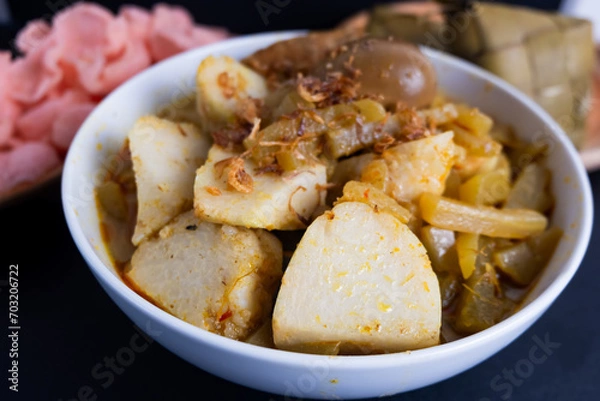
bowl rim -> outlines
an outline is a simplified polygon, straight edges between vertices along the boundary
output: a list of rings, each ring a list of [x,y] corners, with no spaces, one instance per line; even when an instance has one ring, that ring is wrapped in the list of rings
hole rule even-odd
[[[344,361],[335,369],[344,370],[395,367],[408,362],[412,364],[460,355],[467,348],[475,348],[503,337],[503,333],[512,332],[521,328],[531,320],[535,321],[551,304],[564,289],[580,266],[591,237],[593,215],[591,187],[584,167],[575,148],[562,129],[545,110],[526,95],[505,81],[475,65],[451,55],[426,47],[421,47],[426,56],[439,59],[452,68],[460,69],[466,74],[482,79],[509,95],[538,117],[549,129],[553,138],[562,146],[575,166],[576,182],[582,194],[581,220],[574,237],[579,238],[570,254],[562,264],[568,267],[560,273],[538,297],[506,319],[481,332],[446,343],[422,349],[378,355],[334,356],[305,354],[259,346],[227,338],[192,325],[166,312],[142,298],[108,269],[96,254],[93,245],[87,240],[74,209],[69,202],[69,194],[73,192],[74,174],[73,160],[77,146],[84,136],[94,135],[92,123],[95,114],[137,82],[146,80],[148,76],[196,53],[208,54],[223,52],[228,49],[275,39],[284,40],[301,34],[307,31],[276,31],[242,36],[188,51],[160,62],[131,78],[106,97],[94,110],[79,129],[65,160],[61,188],[63,208],[68,227],[75,243],[97,280],[108,286],[146,318],[154,319],[163,327],[195,339],[217,349],[261,361],[270,361],[290,365],[317,363],[338,358]]]

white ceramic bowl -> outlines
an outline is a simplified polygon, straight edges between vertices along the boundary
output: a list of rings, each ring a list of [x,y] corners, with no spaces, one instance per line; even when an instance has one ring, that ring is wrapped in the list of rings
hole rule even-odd
[[[587,176],[576,151],[558,125],[535,103],[508,84],[472,65],[450,56],[424,48],[437,70],[440,88],[453,97],[478,107],[502,122],[512,124],[520,137],[530,141],[544,141],[549,147],[548,165],[553,171],[552,182],[556,199],[553,223],[563,228],[566,235],[521,310],[504,321],[480,333],[449,343],[417,351],[375,356],[316,356],[263,348],[232,340],[202,330],[174,317],[144,300],[122,282],[110,262],[100,234],[98,216],[93,194],[94,187],[110,167],[105,160],[121,146],[128,130],[139,116],[150,113],[192,91],[197,66],[206,56],[223,54],[241,58],[276,41],[288,38],[297,33],[290,32],[254,35],[235,39],[191,51],[165,61],[140,74],[116,90],[100,104],[82,126],[73,142],[65,164],[62,189],[64,211],[72,236],[94,275],[112,299],[135,323],[164,346],[187,361],[211,373],[240,384],[273,393],[304,398],[357,398],[389,395],[422,387],[453,376],[483,361],[510,343],[531,325],[550,305],[565,287],[578,268],[589,241],[592,224],[592,196]]]

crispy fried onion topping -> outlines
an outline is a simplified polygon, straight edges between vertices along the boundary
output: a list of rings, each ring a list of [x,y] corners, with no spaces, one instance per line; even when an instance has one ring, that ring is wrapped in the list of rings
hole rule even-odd
[[[255,135],[260,128],[261,119],[255,116],[250,121],[240,122],[234,125],[230,125],[212,132],[211,134],[215,143],[220,146],[227,149],[233,149],[240,146],[248,136]]]
[[[431,135],[427,122],[421,117],[418,114],[414,107],[409,108],[401,104],[397,105],[396,117],[400,127],[400,131],[398,137],[399,140],[404,141],[410,141],[420,139]]]
[[[211,134],[213,138],[214,143],[224,148],[228,148],[230,149],[242,144],[245,138],[249,136],[251,131],[251,126],[247,124],[240,124],[238,125],[225,127],[212,132]]]
[[[377,142],[374,144],[373,148],[374,152],[378,153],[382,153],[390,147],[396,144],[397,140],[392,136],[386,133],[385,133],[382,138]]]
[[[347,103],[360,98],[358,91],[358,83],[350,77],[344,75],[340,72],[333,72],[328,74],[324,80],[314,76],[306,76],[299,75],[297,79],[297,84],[296,88],[299,95],[305,100],[309,102],[314,103],[317,108],[343,103]]]
[[[227,177],[227,184],[233,189],[239,192],[246,193],[250,193],[253,191],[254,183],[252,178],[245,170],[243,157],[238,156],[225,159],[218,162],[214,165],[215,171],[218,177],[222,178],[226,171]]]

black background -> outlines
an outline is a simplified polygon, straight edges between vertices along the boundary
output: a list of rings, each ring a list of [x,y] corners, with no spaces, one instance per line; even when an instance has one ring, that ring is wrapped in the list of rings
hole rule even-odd
[[[181,4],[191,11],[197,22],[225,26],[238,33],[249,33],[270,30],[317,28],[327,28],[354,12],[371,6],[376,3],[383,3],[388,1],[346,0],[265,0],[270,4],[282,4],[280,13],[272,15],[266,27],[257,11],[256,0],[178,0],[172,3]],[[39,0],[35,1],[21,0],[8,0],[12,13],[17,25],[25,22],[31,19],[49,15],[67,5],[75,2],[71,0]],[[561,0],[508,0],[503,3],[524,4],[545,9],[557,9]],[[115,11],[124,3],[132,3],[148,7],[161,1],[138,0],[125,2],[111,0],[97,2]]]
[[[89,386],[98,400],[235,400],[278,401],[284,398],[248,389],[225,381],[206,373],[183,361],[155,343],[136,355],[130,366],[126,367],[106,389],[101,386],[107,381],[93,378],[92,369],[115,355],[138,333],[132,323],[112,302],[95,281],[71,239],[63,217],[58,182],[22,201],[0,209],[0,270],[0,305],[8,305],[6,280],[9,263],[19,264],[20,323],[22,328],[19,341],[20,392],[16,394],[7,392],[7,323],[0,323],[0,400],[73,400]],[[600,224],[595,224],[589,251],[575,278],[546,314],[516,341],[499,353],[473,369],[436,385],[394,397],[389,400],[459,400],[463,401],[516,400],[600,400],[600,324],[598,320],[600,280],[599,263]],[[292,0],[280,13],[271,15],[267,26],[262,22],[253,1],[224,1],[180,2],[188,5],[199,22],[224,25],[234,32],[243,33],[292,28],[324,28],[370,3],[366,1],[308,1]],[[494,390],[490,383],[497,376],[523,365],[535,343],[534,338],[546,338],[561,345],[544,363],[537,365],[527,378],[512,385],[511,392]],[[0,45],[8,47],[16,29],[27,19],[51,14],[49,5],[66,4],[56,0],[33,2],[15,0],[10,2],[15,23],[0,29]],[[522,2],[553,9],[557,7],[558,1],[539,1]],[[594,191],[600,194],[600,172],[589,175]],[[6,322],[6,307],[1,306],[0,322]],[[600,215],[600,201],[595,199],[595,212]],[[118,2],[104,2],[113,9],[118,9]],[[137,2],[147,5],[152,2]]]

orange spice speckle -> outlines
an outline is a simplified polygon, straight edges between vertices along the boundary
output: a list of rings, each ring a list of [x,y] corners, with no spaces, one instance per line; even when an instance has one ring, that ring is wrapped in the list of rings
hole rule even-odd
[[[206,186],[205,189],[209,194],[214,196],[218,196],[222,194],[219,188],[211,186]]]

